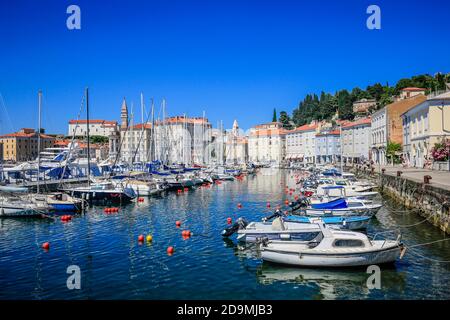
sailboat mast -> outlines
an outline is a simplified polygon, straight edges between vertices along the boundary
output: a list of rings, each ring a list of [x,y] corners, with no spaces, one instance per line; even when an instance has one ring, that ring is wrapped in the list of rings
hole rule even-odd
[[[141,91],[141,118],[142,122],[141,135],[142,145],[141,147],[141,142],[139,146],[140,150],[140,160],[143,164],[144,160],[144,101],[143,94]]]
[[[86,111],[87,117],[86,115],[87,129],[87,160],[88,168],[87,172],[88,186],[90,186],[90,170],[91,172],[90,165],[90,134],[89,125],[90,127],[89,120],[89,97],[88,88],[85,89],[86,103]]]
[[[42,92],[43,91],[39,90],[38,95],[38,145],[37,150],[38,148],[37,161],[37,193],[41,192],[40,191],[40,160],[41,140],[41,117],[42,97]]]
[[[151,160],[153,163],[155,156],[155,130],[154,111],[154,100],[152,97],[151,108],[152,125],[151,130]]]

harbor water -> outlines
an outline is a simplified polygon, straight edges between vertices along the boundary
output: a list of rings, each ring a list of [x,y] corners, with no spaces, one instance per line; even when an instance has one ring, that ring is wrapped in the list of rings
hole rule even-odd
[[[227,218],[245,217],[249,221],[254,221],[270,214],[277,205],[292,197],[284,193],[284,185],[295,186],[291,172],[284,170],[268,170],[262,173],[239,180],[189,190],[180,194],[172,192],[121,207],[120,212],[107,214],[102,206],[90,207],[85,214],[77,215],[69,222],[63,222],[59,219],[0,219],[0,299],[450,299],[450,241],[439,242],[407,250],[405,256],[391,267],[381,266],[381,289],[369,289],[366,283],[369,276],[365,269],[298,269],[263,263],[253,248],[237,244],[234,237],[224,240],[220,233],[227,226]],[[378,199],[385,204],[372,221],[367,231],[371,235],[400,227],[405,244],[411,246],[445,238],[444,234],[414,213],[396,205],[387,199]],[[81,288],[69,290],[67,286],[67,267],[77,265],[81,272]],[[141,235],[152,235],[154,241],[139,243],[137,237]],[[189,230],[194,234],[189,238],[182,238],[182,230]],[[176,251],[171,255],[167,255],[167,246],[173,246]],[[41,248],[43,242],[51,243],[48,251]],[[176,227],[176,220],[182,221],[181,227]],[[268,201],[272,208],[265,207]]]

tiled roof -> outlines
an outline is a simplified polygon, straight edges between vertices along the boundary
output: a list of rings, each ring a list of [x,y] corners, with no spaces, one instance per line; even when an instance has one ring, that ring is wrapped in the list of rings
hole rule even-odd
[[[5,135],[0,136],[0,140],[2,138],[30,138],[38,135],[36,132],[32,133],[30,133],[16,132],[16,133],[5,134]],[[45,134],[41,134],[40,137],[44,139],[54,139],[54,137]]]
[[[411,87],[407,87],[405,88],[400,90],[403,91],[426,91],[426,89],[425,88]]]
[[[348,123],[342,125],[342,128],[350,128],[355,126],[364,125],[370,125],[371,123],[371,118],[369,117],[365,118],[362,118],[352,122],[348,122]]]
[[[313,131],[317,129],[318,125],[319,124],[305,124],[305,125],[298,127],[290,131],[290,132],[295,133],[295,132],[308,131]]]

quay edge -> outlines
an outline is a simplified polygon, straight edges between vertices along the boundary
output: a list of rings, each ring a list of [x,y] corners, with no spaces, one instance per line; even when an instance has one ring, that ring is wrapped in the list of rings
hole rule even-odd
[[[414,212],[425,218],[432,224],[448,234],[450,234],[450,187],[449,189],[431,184],[426,184],[423,182],[418,182],[401,176],[399,177],[395,175],[370,171],[366,169],[354,168],[350,170],[360,177],[369,179],[377,184],[381,194],[385,195],[409,209],[414,209]]]

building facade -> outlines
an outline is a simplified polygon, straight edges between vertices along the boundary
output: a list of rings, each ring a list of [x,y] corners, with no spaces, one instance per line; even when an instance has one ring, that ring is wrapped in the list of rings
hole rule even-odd
[[[97,120],[89,120],[89,130],[90,136],[99,136],[108,137],[114,132],[118,130],[117,121]],[[73,136],[82,137],[87,136],[87,120],[69,120],[68,136]]]
[[[375,164],[380,165],[386,165],[386,153],[388,141],[387,124],[387,109],[388,108],[384,107],[371,115],[371,158]]]
[[[3,147],[3,161],[11,161],[15,162],[35,160],[38,155],[38,133],[33,129],[24,128],[17,132],[0,136],[0,142]],[[41,133],[40,136],[41,140],[40,145],[40,152],[46,148],[53,147],[54,137]]]
[[[316,151],[315,142],[316,134],[320,128],[319,124],[316,122],[312,122],[312,123],[304,125],[292,130],[286,132],[286,156],[287,160],[293,161],[300,162],[304,164],[311,164],[315,163],[316,159]]]
[[[425,164],[427,159],[431,159],[430,152],[434,145],[446,138],[450,138],[450,91],[443,94],[430,98],[423,102],[415,106],[402,114],[403,128],[403,155],[407,163],[411,166],[422,168]]]
[[[362,163],[365,161],[370,160],[370,154],[369,152],[371,144],[371,121],[370,116],[366,118],[362,118],[342,125],[342,151],[343,161],[347,163]]]
[[[272,122],[256,126],[250,130],[250,134],[248,140],[248,149],[249,161],[256,163],[264,163],[271,162],[279,165],[286,159],[286,149],[285,145],[286,131],[282,128],[282,124],[278,122]]]
[[[225,153],[225,163],[230,164],[239,165],[247,163],[248,159],[248,138],[241,134],[237,121],[238,120],[234,120],[233,127],[231,131],[226,134]]]
[[[329,131],[322,131],[321,133],[317,133],[315,138],[316,158],[316,163],[324,164],[325,163],[331,163],[335,164],[340,162],[341,154],[341,150],[340,141],[341,137],[340,134],[340,130],[333,130]]]

